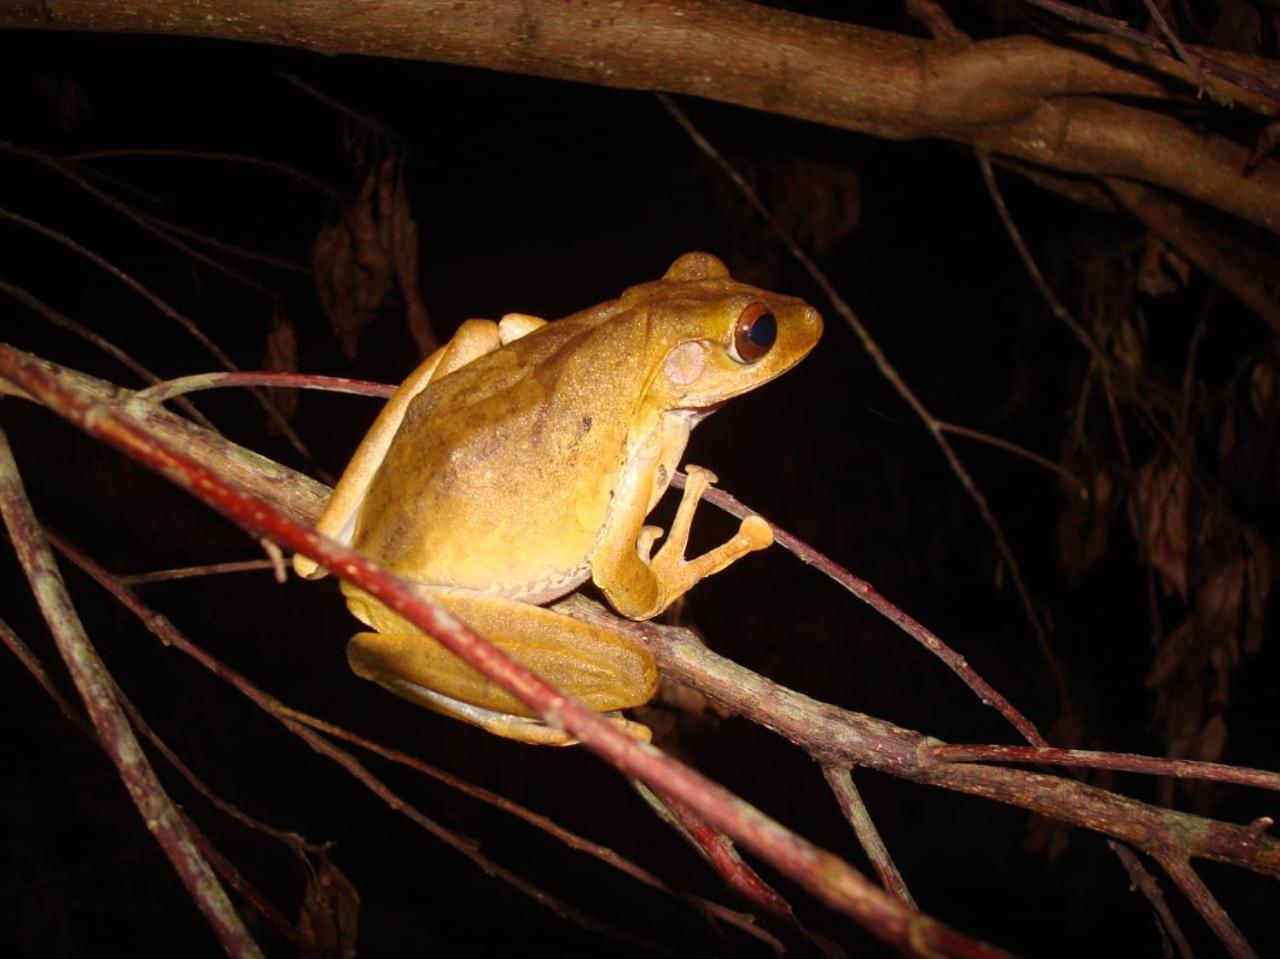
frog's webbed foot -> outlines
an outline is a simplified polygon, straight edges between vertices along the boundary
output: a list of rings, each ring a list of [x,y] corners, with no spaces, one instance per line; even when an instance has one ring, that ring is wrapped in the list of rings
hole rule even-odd
[[[752,515],[742,520],[737,534],[726,542],[693,559],[684,557],[694,513],[703,494],[717,478],[710,470],[688,463],[685,468],[687,476],[682,496],[667,539],[650,561],[649,554],[660,531],[655,527],[647,526],[643,528],[637,542],[637,551],[648,564],[658,582],[666,605],[704,578],[718,572],[748,553],[768,547],[773,541],[772,531],[767,522],[758,516]]]

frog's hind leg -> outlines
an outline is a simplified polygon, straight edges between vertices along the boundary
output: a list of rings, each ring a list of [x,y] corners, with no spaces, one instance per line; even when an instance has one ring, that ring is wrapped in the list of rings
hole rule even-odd
[[[413,399],[432,382],[501,346],[498,324],[490,320],[472,319],[463,323],[448,343],[438,349],[412,372],[390,398],[360,444],[339,481],[329,502],[316,525],[316,531],[345,543],[350,542],[360,505]],[[294,555],[294,568],[297,575],[310,579],[322,578],[328,572],[306,556]]]
[[[512,715],[484,708],[449,697],[435,691],[395,677],[382,677],[377,680],[384,688],[429,709],[481,728],[494,735],[533,745],[564,746],[576,745],[579,741],[564,731],[553,728],[539,719]],[[644,742],[651,742],[651,732],[646,725],[628,720],[616,711],[602,715],[627,735]]]
[[[657,689],[657,666],[647,651],[626,638],[553,611],[500,597],[433,589],[432,596],[512,658],[594,710],[606,714],[647,702]],[[505,737],[532,743],[568,744],[570,738],[542,723],[534,712],[412,625],[378,604],[366,610],[380,632],[358,633],[348,646],[348,660],[357,674],[380,683],[391,691]],[[637,738],[648,739],[647,728],[617,717],[613,720]]]

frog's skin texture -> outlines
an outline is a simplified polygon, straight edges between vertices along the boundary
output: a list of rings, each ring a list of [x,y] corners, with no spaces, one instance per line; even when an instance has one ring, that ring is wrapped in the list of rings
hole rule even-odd
[[[647,652],[626,638],[540,607],[592,579],[619,614],[635,619],[652,618],[700,580],[773,541],[769,526],[759,517],[748,517],[731,540],[693,559],[683,557],[699,496],[716,477],[693,465],[670,532],[655,553],[662,530],[643,524],[676,470],[693,426],[728,399],[758,387],[792,367],[814,347],[823,329],[819,313],[801,301],[737,283],[715,256],[692,252],[678,259],[661,279],[629,288],[617,299],[551,323],[521,313],[499,321],[470,320],[406,380],[388,402],[348,466],[316,528],[428,590],[431,596],[518,661],[598,711],[609,713],[648,702],[657,687],[657,667]],[[512,739],[563,745],[573,741],[542,723],[531,711],[369,595],[343,583],[351,613],[375,631],[356,634],[347,649],[353,670],[419,703]],[[325,572],[301,555],[294,560],[298,574],[312,578]],[[644,739],[649,730],[618,716],[614,720]]]

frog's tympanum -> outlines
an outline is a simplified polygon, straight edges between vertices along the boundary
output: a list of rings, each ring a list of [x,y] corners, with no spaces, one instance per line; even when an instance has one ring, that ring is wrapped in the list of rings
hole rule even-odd
[[[523,314],[465,322],[451,341],[426,360],[394,394],[353,457],[316,528],[428,590],[431,596],[515,659],[599,712],[611,713],[649,701],[658,683],[655,663],[646,651],[624,637],[541,607],[591,579],[620,614],[637,620],[653,617],[702,579],[772,542],[770,527],[759,517],[747,517],[731,540],[692,559],[683,555],[697,502],[715,476],[693,465],[665,543],[653,550],[663,531],[643,521],[671,482],[692,427],[730,398],[758,387],[792,367],[814,347],[823,328],[818,313],[802,301],[735,282],[718,258],[693,252],[678,259],[661,279],[629,288],[619,298],[551,323]],[[512,739],[562,745],[572,741],[370,595],[343,583],[351,613],[375,631],[356,634],[347,650],[353,670],[416,702]],[[294,566],[303,577],[324,574],[301,555]],[[616,715],[613,720],[641,738],[649,731]]]

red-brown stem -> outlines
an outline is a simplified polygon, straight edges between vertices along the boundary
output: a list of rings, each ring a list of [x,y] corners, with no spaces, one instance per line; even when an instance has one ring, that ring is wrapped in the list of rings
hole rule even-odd
[[[1223,764],[1118,753],[1044,747],[1040,748],[1016,746],[947,744],[938,743],[927,748],[930,757],[949,762],[994,762],[1039,763],[1059,766],[1114,770],[1189,779],[1224,782],[1280,791],[1280,773]]]
[[[678,831],[711,866],[729,888],[760,912],[793,927],[798,925],[794,912],[788,901],[759,876],[741,857],[726,835],[712,826],[687,805],[673,798],[639,787],[641,793],[661,818]]]
[[[1038,746],[1048,745],[1033,723],[1009,703],[1007,699],[976,673],[965,658],[945,644],[942,640],[887,599],[869,583],[853,574],[830,558],[775,524],[770,523],[776,542],[803,562],[816,568],[896,625],[949,667],[979,698],[981,702],[994,708],[1029,742]],[[757,513],[723,490],[711,487],[704,495],[704,499],[740,519]],[[684,475],[677,473],[672,480],[675,485],[683,487]]]
[[[235,561],[191,567],[176,568],[129,575],[119,576],[120,581],[126,585],[133,586],[214,575],[274,569],[275,565],[271,560],[248,560],[246,561]]]
[[[1193,959],[1193,952],[1188,941],[1170,910],[1156,879],[1145,867],[1137,855],[1125,845],[1108,839],[1108,846],[1115,854],[1128,874],[1132,884],[1148,900],[1157,919],[1157,926],[1166,944],[1166,956],[1173,945],[1182,959]]]
[[[783,952],[782,944],[768,932],[757,925],[750,916],[671,885],[647,870],[609,848],[570,831],[552,820],[494,792],[462,779],[411,755],[386,746],[344,728],[308,715],[280,704],[273,710],[276,714],[294,719],[328,735],[359,746],[383,758],[419,772],[467,795],[516,817],[549,834],[571,848],[588,854],[640,882],[686,902],[710,917],[725,921],[763,942],[778,956]]]
[[[842,811],[871,862],[884,887],[907,905],[915,907],[915,902],[900,872],[888,851],[856,787],[849,769],[826,764],[822,766],[823,773]]]
[[[262,955],[205,858],[200,854],[182,818],[155,775],[114,696],[112,680],[85,633],[29,503],[5,434],[0,430],[0,510],[12,542],[58,648],[87,709],[98,740],[114,764],[134,804],[226,952],[231,956],[253,959]]]
[[[183,815],[183,822],[200,851],[234,890],[243,897],[295,945],[299,944],[296,928],[273,906],[203,834],[187,816]],[[183,777],[216,806],[253,828],[284,839],[291,846],[316,850],[323,848],[313,846],[295,835],[284,836],[265,824],[253,819],[220,798],[192,773],[147,724],[139,712],[117,687],[114,694],[128,714],[130,721]],[[94,728],[61,694],[53,684],[40,661],[6,623],[0,620],[0,639],[28,670],[69,721],[98,747],[102,746]]]
[[[1155,852],[1154,856],[1212,928],[1234,959],[1257,959],[1257,954],[1230,916],[1197,875],[1186,856],[1176,852],[1165,853]]]
[[[714,782],[645,744],[639,743],[505,655],[447,611],[418,593],[412,585],[350,550],[298,524],[262,500],[245,495],[193,461],[159,443],[109,405],[95,402],[65,387],[40,361],[0,344],[0,373],[86,432],[124,451],[231,518],[252,534],[267,537],[285,547],[311,557],[339,576],[378,598],[536,712],[552,728],[564,730],[616,768],[691,806],[706,820],[778,868],[830,906],[859,920],[872,934],[900,948],[926,948],[945,954],[972,956],[1007,955],[1003,951],[959,933],[907,907],[866,880],[841,859],[799,837]]]
[[[233,372],[213,372],[181,377],[159,382],[136,393],[134,399],[160,403],[191,392],[218,388],[263,386],[268,387],[313,389],[384,398],[391,396],[396,387],[367,380],[294,373],[263,371],[237,371]]]
[[[220,660],[193,643],[164,616],[142,602],[137,595],[95,562],[66,541],[54,539],[64,556],[107,590],[166,646],[171,646],[193,659],[275,718],[317,752],[337,763],[389,806],[471,861],[483,871],[508,883],[560,917],[604,934],[630,941],[634,936],[594,919],[535,886],[481,853],[471,841],[457,835],[432,820],[394,793],[353,757],[311,729],[326,725],[290,709]]]

